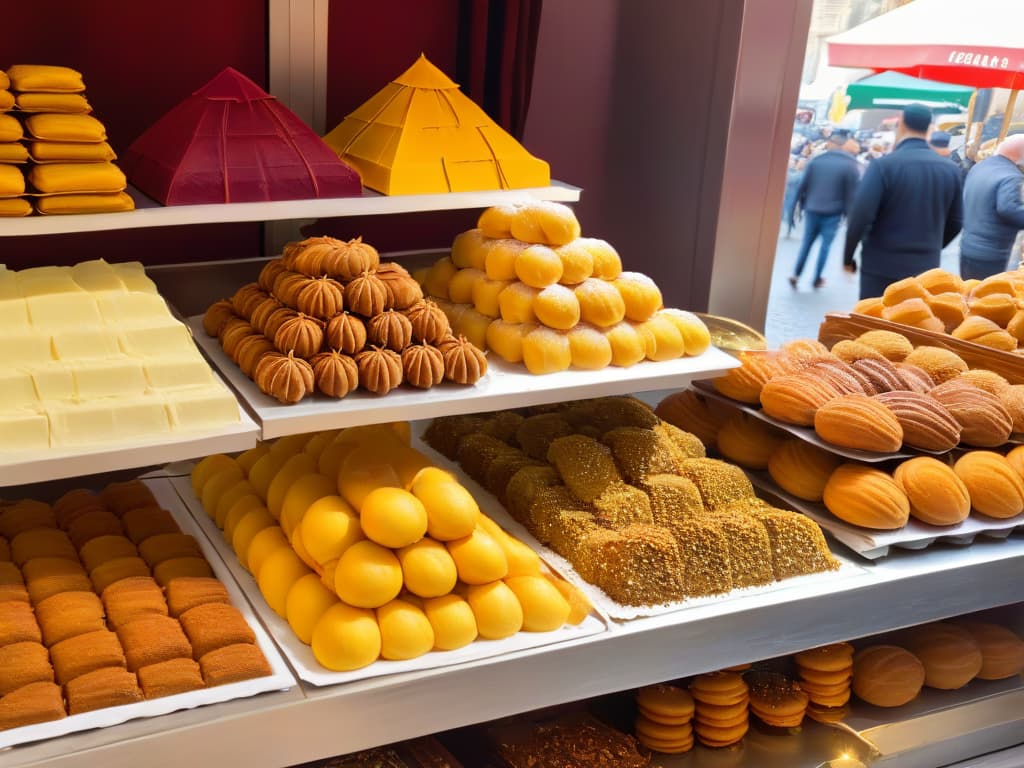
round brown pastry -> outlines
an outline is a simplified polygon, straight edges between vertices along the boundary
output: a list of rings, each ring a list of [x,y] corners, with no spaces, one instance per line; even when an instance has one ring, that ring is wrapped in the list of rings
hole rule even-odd
[[[845,395],[837,397],[821,406],[814,415],[813,421],[816,433],[825,441],[841,447],[885,453],[899,450],[903,440],[903,430],[894,413],[882,403],[866,396],[856,395]]]
[[[298,294],[304,287],[310,283],[311,278],[301,274],[289,271],[286,271],[279,274],[275,280],[272,294],[289,307],[296,308],[297,304]]]
[[[954,690],[962,687],[972,680],[981,671],[983,659],[980,648],[967,630],[949,623],[938,622],[909,629],[900,636],[901,643],[922,662],[925,670],[925,686],[946,690]]]
[[[807,364],[812,364],[820,361],[834,359],[826,346],[817,340],[811,339],[798,339],[783,344],[780,348],[783,357],[787,362],[787,367],[799,368]]]
[[[347,355],[334,351],[316,354],[311,361],[315,384],[318,391],[330,397],[342,398],[358,387],[359,380],[358,367],[354,359]]]
[[[948,292],[940,294],[931,295],[925,300],[934,315],[943,325],[945,332],[950,332],[962,323],[967,314],[967,304],[963,296],[957,292]]]
[[[720,410],[716,410],[711,407],[711,402],[690,388],[665,396],[655,409],[655,414],[664,421],[697,436],[705,446],[711,447],[717,444],[717,433],[728,414]]]
[[[980,315],[970,315],[957,328],[952,331],[952,336],[959,339],[1002,351],[1011,351],[1017,348],[1017,339],[990,319]]]
[[[307,359],[318,353],[323,346],[324,332],[322,323],[314,318],[301,313],[295,317],[284,322],[274,335],[274,343],[280,353],[287,354],[293,353],[298,357]]]
[[[908,391],[891,391],[874,396],[875,400],[885,405],[895,416],[903,431],[903,443],[908,446],[929,451],[949,451],[960,442],[961,426],[943,404],[929,395]]]
[[[961,441],[970,445],[980,447],[997,447],[1005,444],[1013,430],[1012,418],[997,396],[980,389],[965,381],[953,380],[937,386],[930,392],[931,396],[943,404],[962,427]]]
[[[803,691],[799,684],[783,675],[775,672],[749,672],[744,676],[750,690],[750,700],[749,704],[751,712],[767,725],[774,727],[787,728],[799,727],[802,722],[809,700],[807,693]]]
[[[936,385],[957,377],[962,373],[968,370],[968,365],[956,354],[948,350],[936,347],[918,346],[903,362],[919,367],[927,373]]]
[[[1024,432],[1024,385],[1009,385],[1002,391],[996,394],[1011,419],[1012,425],[1012,432],[1016,433],[1020,432]]]
[[[248,319],[252,311],[259,302],[266,298],[268,294],[260,288],[257,283],[253,282],[244,285],[235,291],[231,299],[231,303],[236,315]]]
[[[966,486],[971,499],[972,507],[979,513],[1000,519],[1013,517],[1024,511],[1024,481],[1004,456],[990,451],[970,451],[959,458],[954,465],[954,471]]]
[[[831,673],[843,672],[842,679],[848,679],[845,673],[851,666],[853,662],[853,646],[845,642],[841,642],[802,651],[796,654],[795,659],[797,665],[801,672],[812,671]]]
[[[814,423],[815,414],[819,408],[838,396],[836,390],[822,378],[815,377],[812,373],[775,375],[762,387],[760,399],[764,413],[786,423],[808,426]]]
[[[412,324],[406,316],[393,310],[386,310],[368,320],[367,327],[367,336],[370,343],[374,345],[387,348],[399,353],[412,342]]]
[[[414,340],[437,345],[450,335],[450,322],[442,309],[434,302],[429,299],[425,299],[417,302],[408,309],[406,314],[412,325],[412,332]]]
[[[328,256],[344,245],[343,241],[327,236],[315,236],[286,246],[282,258],[289,269],[313,277],[323,276],[326,272],[324,265]]]
[[[457,338],[445,344],[441,351],[444,358],[446,379],[462,385],[473,385],[487,373],[487,362],[485,354],[460,334]]]
[[[344,290],[342,285],[335,280],[325,277],[319,277],[311,280],[299,291],[295,305],[298,312],[326,321],[338,314],[344,307]]]
[[[151,615],[168,615],[168,607],[162,590],[152,577],[128,577],[112,584],[102,592],[102,602],[111,628],[116,629],[120,626],[142,616]]]
[[[80,488],[69,491],[56,500],[52,505],[52,511],[60,528],[66,528],[78,515],[98,509],[103,509],[104,505],[95,492],[88,489]]]
[[[298,313],[289,307],[282,306],[269,314],[264,322],[263,333],[267,338],[272,340],[280,328],[285,322],[298,317]]]
[[[229,319],[221,326],[218,338],[222,344],[224,338],[237,328],[243,328],[250,329],[251,325],[245,320],[236,316]]]
[[[875,530],[892,530],[902,528],[908,521],[910,510],[909,500],[901,488],[891,476],[885,472],[861,464],[847,463],[837,468],[831,475],[823,493],[824,504],[832,514],[848,523]]]
[[[955,619],[951,623],[968,632],[979,647],[982,657],[982,665],[976,677],[986,680],[996,680],[1012,677],[1024,671],[1024,640],[1011,630],[998,624],[970,619]]]
[[[218,579],[207,577],[181,577],[169,583],[166,591],[167,605],[171,616],[178,617],[186,611],[193,607],[213,602],[230,604],[230,598],[224,585]]]
[[[874,394],[874,389],[867,377],[861,375],[850,365],[840,360],[834,359],[818,361],[805,366],[801,371],[807,375],[821,379],[831,386],[839,394]],[[867,391],[865,387],[870,387],[871,391]]]
[[[860,300],[856,303],[851,311],[852,314],[858,314],[873,317],[881,317],[884,306],[880,297],[872,297]]]
[[[864,333],[855,341],[873,348],[892,362],[902,362],[913,350],[913,345],[907,338],[900,334],[891,331],[881,330],[875,330]]]
[[[245,338],[240,341],[236,349],[235,358],[241,370],[247,377],[252,378],[257,364],[264,355],[275,351],[276,349],[272,342],[265,336],[261,334],[256,334]]]
[[[900,464],[894,472],[893,477],[909,499],[911,516],[925,523],[933,525],[952,525],[961,522],[968,516],[971,506],[971,499],[967,488],[950,466],[936,459],[928,457],[916,457]]]
[[[411,345],[402,351],[401,356],[405,380],[415,387],[425,389],[440,383],[444,377],[444,358],[439,349],[424,343],[416,345]]]
[[[206,311],[203,318],[203,328],[207,335],[213,337],[218,337],[223,326],[226,322],[236,316],[232,303],[226,299],[222,299],[213,303]]]
[[[67,526],[67,533],[76,549],[80,550],[89,540],[101,536],[122,534],[123,532],[119,519],[110,511],[105,509],[90,511],[79,516]]]
[[[894,364],[886,359],[862,359],[852,362],[851,368],[869,381],[875,394],[889,391],[905,389],[905,383]]]
[[[360,385],[365,389],[379,395],[384,395],[402,383],[402,365],[400,356],[394,351],[373,346],[355,356],[355,361],[358,367]]]
[[[274,288],[275,282],[279,275],[288,270],[287,266],[282,258],[276,258],[267,262],[261,270],[258,276],[257,283],[262,290],[268,293],[272,293]]]
[[[1024,340],[1024,309],[1022,309],[1017,311],[1008,323],[1006,329],[1013,337],[1019,341]]]
[[[348,355],[354,355],[359,352],[365,347],[367,340],[367,330],[364,321],[358,317],[344,312],[335,316],[328,322],[325,335],[327,346]]]
[[[737,412],[724,423],[718,434],[718,450],[723,457],[747,469],[762,470],[768,468],[769,460],[783,441],[783,432],[760,420],[741,412]]]
[[[145,482],[139,479],[109,483],[100,493],[100,498],[106,507],[115,514],[123,518],[126,513],[139,508],[158,505],[153,493]]]
[[[212,577],[213,573],[208,561],[201,557],[179,557],[165,560],[153,568],[153,577],[159,585],[166,589],[168,585],[179,578],[188,577]]]
[[[376,273],[378,278],[384,283],[388,296],[387,306],[399,310],[407,309],[423,298],[423,292],[418,282],[399,264],[391,262],[383,262],[377,268]]]
[[[772,454],[768,462],[768,471],[772,478],[783,490],[803,500],[817,502],[822,500],[825,487],[832,473],[842,462],[839,457],[800,439],[785,439]]]
[[[256,640],[254,633],[238,609],[231,605],[219,603],[209,603],[192,608],[179,616],[181,626],[191,645],[196,657],[201,657],[212,650],[238,643],[255,644]]]
[[[254,371],[254,380],[261,391],[286,404],[297,402],[314,390],[314,376],[312,367],[304,360],[295,357],[290,351],[287,356],[279,353],[268,353],[261,358]]]
[[[917,278],[912,276],[892,283],[885,288],[882,298],[883,306],[892,307],[912,299],[923,299],[929,293]]]
[[[904,362],[894,364],[896,369],[905,386],[902,389],[919,393],[928,394],[935,385],[929,374],[917,366]]]
[[[383,312],[387,303],[387,291],[383,283],[374,273],[367,271],[349,281],[345,287],[345,303],[349,310],[368,318]]]
[[[883,354],[873,347],[855,340],[844,340],[836,343],[831,350],[832,354],[848,364],[864,359],[884,359]]]
[[[918,327],[930,319],[934,319],[934,315],[923,299],[919,297],[914,297],[886,306],[882,312],[882,317],[892,322]]]
[[[238,347],[244,339],[257,335],[258,332],[248,323],[234,324],[224,330],[220,339],[222,347],[226,355],[233,360],[237,360],[236,355]]]
[[[338,246],[325,256],[322,265],[324,270],[329,277],[343,282],[347,282],[356,278],[366,272],[373,272],[379,266],[379,255],[376,249],[367,243],[363,242],[361,236],[344,243],[339,242]]]
[[[939,294],[950,292],[961,293],[963,288],[963,281],[959,276],[940,268],[934,268],[917,275],[917,282],[930,294]]]
[[[1005,378],[994,372],[983,369],[971,369],[959,375],[956,380],[959,381],[965,381],[980,389],[984,390],[998,396],[1011,386]]]
[[[990,293],[980,297],[973,297],[968,300],[969,315],[986,318],[1000,328],[1005,328],[1016,313],[1018,309],[1016,300],[1012,293]]]
[[[11,558],[17,565],[23,566],[30,560],[41,558],[55,558],[66,559],[73,563],[78,564],[78,558],[75,547],[66,532],[49,528],[35,528],[21,532],[10,541]],[[110,514],[103,509],[98,512]]]
[[[875,706],[894,707],[903,705],[914,699],[920,692],[925,680],[925,668],[921,661],[909,651],[893,645],[874,645],[862,649],[854,655],[854,673],[852,686],[855,694],[864,701]]]
[[[753,404],[759,404],[762,387],[774,376],[781,372],[780,355],[776,352],[746,352],[739,355],[742,365],[738,368],[731,369],[721,376],[713,379],[712,383],[716,390],[727,397],[742,402]]]
[[[269,318],[275,311],[284,307],[282,303],[272,296],[269,296],[257,305],[250,317],[250,322],[253,327],[262,332],[266,326]]]

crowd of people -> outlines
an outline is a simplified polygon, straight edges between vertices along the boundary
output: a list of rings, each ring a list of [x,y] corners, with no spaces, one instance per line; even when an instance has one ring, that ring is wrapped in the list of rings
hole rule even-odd
[[[941,251],[960,233],[960,270],[963,277],[980,279],[1007,269],[1018,232],[1024,229],[1024,170],[1024,134],[1003,139],[988,158],[952,150],[949,133],[931,130],[933,116],[930,108],[914,103],[903,109],[891,144],[877,139],[862,147],[848,132],[827,127],[811,131],[805,124],[795,131],[783,208],[783,226],[790,237],[799,217],[804,221],[802,239],[789,283],[796,289],[816,242],[819,248],[811,285],[816,289],[825,285],[822,275],[841,222],[847,222],[842,264],[847,271],[860,273],[860,297],[879,296],[890,283],[940,265]]]

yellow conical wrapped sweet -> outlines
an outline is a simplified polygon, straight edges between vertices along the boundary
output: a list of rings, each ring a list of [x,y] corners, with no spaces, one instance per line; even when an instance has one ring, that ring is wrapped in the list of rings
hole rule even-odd
[[[246,558],[242,563],[251,574],[257,575],[262,564],[276,550],[282,548],[288,548],[289,544],[287,539],[278,525],[260,530],[253,538],[246,552]]]
[[[533,309],[539,322],[551,328],[558,330],[568,330],[577,324],[581,318],[580,305],[573,290],[567,287],[555,284],[542,289],[534,298]]]
[[[334,581],[336,594],[349,605],[365,608],[376,608],[397,597],[403,587],[403,576],[401,566],[396,556],[389,549],[364,539],[351,545],[340,557],[336,568]]]
[[[332,560],[336,560],[353,544],[365,538],[356,513],[340,496],[328,496],[317,500],[311,505],[302,518],[300,525],[303,540],[310,555],[316,562],[322,565]]]
[[[238,465],[235,459],[223,454],[214,454],[206,457],[196,464],[191,473],[191,484],[196,497],[201,499],[203,487],[210,478],[222,472],[232,472],[231,468]]]
[[[347,456],[357,448],[357,444],[353,443],[347,443],[331,442],[321,453],[317,461],[317,469],[320,474],[330,478],[332,477],[337,478],[342,463]]]
[[[450,594],[440,597],[424,600],[423,605],[424,613],[431,625],[434,635],[434,649],[444,651],[463,647],[474,641],[478,635],[476,621],[472,608],[461,596]]]
[[[367,666],[379,658],[382,644],[380,629],[373,611],[353,607],[340,602],[329,607],[315,625],[311,640],[312,650],[317,661],[326,668],[335,671],[350,671]]]
[[[539,327],[534,323],[511,323],[498,319],[491,322],[488,326],[486,334],[487,348],[504,360],[511,363],[521,362],[523,358],[523,342],[527,334]]]
[[[248,480],[240,480],[221,495],[217,503],[214,519],[219,528],[223,529],[227,515],[230,510],[239,499],[248,496],[253,496],[259,499],[259,497],[254,486]]]
[[[444,546],[431,538],[424,538],[418,542],[398,550],[397,555],[402,568],[405,588],[417,596],[424,598],[438,597],[450,593],[457,582],[457,570],[453,559]]]
[[[338,492],[356,511],[360,509],[366,496],[373,491],[383,487],[402,488],[403,485],[396,469],[391,463],[391,457],[401,447],[396,445],[392,450],[391,456],[387,455],[387,449],[361,448],[349,453],[342,462],[337,478]]]
[[[402,660],[416,658],[432,650],[435,640],[432,626],[422,610],[409,602],[400,599],[396,599],[377,609],[376,614],[382,640],[381,657],[390,660]]]
[[[518,213],[518,206],[510,204],[503,204],[490,207],[482,212],[478,219],[477,226],[484,237],[497,239],[511,237],[511,223]]]
[[[558,254],[550,247],[542,245],[532,245],[518,252],[514,266],[515,276],[526,285],[541,289],[559,282],[563,275],[562,261]]]
[[[316,462],[309,454],[299,453],[290,457],[276,474],[268,487],[266,504],[270,512],[276,519],[280,519],[285,495],[294,482],[305,475],[316,472]]]
[[[423,538],[427,531],[428,519],[425,507],[416,496],[400,487],[396,488],[384,487],[370,492],[365,498],[360,508],[360,523],[367,538],[385,547],[397,549],[411,545]]]
[[[567,335],[546,327],[540,327],[523,337],[523,362],[530,373],[538,375],[567,370],[572,363],[571,350]]]
[[[322,498],[336,494],[336,483],[331,479],[317,472],[313,472],[302,476],[293,482],[289,487],[284,497],[280,519],[280,524],[286,535],[290,537],[293,530],[301,521],[303,516],[313,503]]]
[[[472,296],[473,288],[476,282],[486,277],[485,273],[479,269],[465,268],[458,271],[452,278],[449,284],[449,296],[451,301],[458,304],[470,304],[473,300]]]
[[[409,446],[404,446],[401,450],[397,451],[394,459],[393,465],[404,488],[410,485],[414,477],[423,469],[431,466],[431,460],[423,453]]]
[[[500,318],[507,323],[536,323],[537,317],[534,308],[534,303],[540,290],[519,282],[513,282],[498,295]]]
[[[294,583],[312,572],[292,549],[275,549],[262,563],[257,576],[257,582],[261,593],[269,606],[282,618],[286,618],[286,608],[287,596]]]
[[[475,346],[481,349],[486,348],[486,332],[490,324],[499,314],[485,314],[471,307],[460,313],[457,318],[452,319],[451,323],[454,333],[465,337]]]
[[[631,324],[623,321],[605,330],[605,334],[610,344],[612,352],[612,365],[619,367],[629,367],[645,359],[646,353],[645,337]]]
[[[212,517],[216,516],[217,503],[223,494],[244,479],[241,468],[235,465],[215,473],[204,482],[200,499],[204,510]]]
[[[496,581],[485,584],[468,586],[466,590],[466,599],[473,612],[476,622],[479,636],[485,639],[500,639],[517,633],[523,626],[523,611],[513,591],[503,581]]]
[[[481,527],[477,527],[469,536],[449,542],[446,545],[457,567],[459,579],[467,584],[483,584],[503,578],[508,574],[508,562],[503,550],[496,540]]]
[[[541,576],[541,561],[537,554],[524,543],[510,535],[506,534],[499,542],[505,553],[508,564],[508,577],[525,576]]]
[[[596,278],[589,278],[574,286],[574,292],[580,307],[580,318],[584,321],[603,328],[614,326],[625,318],[626,309],[624,300],[621,294],[612,283]]]
[[[583,622],[592,611],[593,607],[586,595],[579,588],[550,572],[545,572],[544,577],[559,591],[570,606],[570,612],[567,620],[568,624],[575,626]]]
[[[570,612],[570,606],[559,591],[548,580],[541,576],[520,576],[505,578],[505,582],[515,595],[522,609],[523,617],[522,629],[526,631],[539,632],[552,631],[561,627],[567,622]]]
[[[262,442],[241,454],[236,459],[237,463],[247,475],[258,460],[270,452],[270,443]]]
[[[531,201],[519,205],[517,210],[510,223],[510,230],[512,237],[527,243],[534,243],[552,245],[562,245],[580,237],[580,226],[572,209],[560,203],[545,201]]]
[[[413,480],[410,491],[422,504],[427,516],[427,534],[435,540],[444,542],[458,539],[471,535],[481,517],[478,505],[470,492],[455,480],[422,473]]]
[[[294,583],[287,596],[286,603],[286,618],[291,628],[300,641],[308,645],[312,642],[313,631],[317,623],[327,610],[338,602],[338,598],[322,584],[319,576],[315,573],[304,576]]]
[[[567,332],[570,349],[571,360],[573,367],[586,370],[599,370],[611,364],[612,358],[612,348],[607,336],[595,327],[587,323],[582,322]]]

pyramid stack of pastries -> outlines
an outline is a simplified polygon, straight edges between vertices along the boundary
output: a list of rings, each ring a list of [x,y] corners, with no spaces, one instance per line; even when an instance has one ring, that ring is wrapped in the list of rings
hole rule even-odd
[[[98,259],[66,267],[38,267],[16,271],[0,269],[0,317],[6,330],[0,342],[0,383],[6,396],[0,408],[0,455],[133,442],[141,439],[211,430],[239,422],[237,400],[211,370],[194,343],[187,328],[174,317],[139,263],[110,264]]]
[[[98,493],[85,489],[72,490],[51,503],[27,499],[0,504],[0,540],[8,557],[0,557],[0,730],[85,712],[269,674],[269,667],[242,615],[231,605],[223,586],[215,578],[196,541],[180,531],[170,514],[160,508],[148,487],[138,480],[111,484]],[[192,596],[183,607],[182,595]]]
[[[636,272],[623,272],[619,255],[607,241],[583,237],[573,210],[559,203],[533,202],[497,206],[482,212],[477,227],[456,237],[450,254],[416,275],[428,295],[447,313],[453,329],[512,364],[522,362],[531,374],[544,374],[573,368],[592,370],[610,366],[630,366],[645,359],[662,361],[704,353],[711,339],[702,321],[690,312],[663,308],[661,291],[650,277]]]
[[[536,554],[481,512],[471,494],[447,472],[432,466],[425,456],[410,446],[409,424],[362,427],[289,437],[260,445],[235,459],[218,453],[199,462],[192,474],[194,492],[234,549],[242,565],[252,573],[268,606],[285,620],[324,668],[337,671],[355,670],[381,659],[398,660],[464,647],[478,638],[499,639],[522,631],[546,632],[582,622],[591,607],[579,591],[544,568]]]
[[[889,285],[882,296],[864,299],[854,305],[853,313],[883,318],[890,321],[950,335],[956,338],[1001,351],[1016,352],[1024,338],[1024,271],[1012,270],[980,280],[965,280],[944,270],[936,268]]]
[[[284,403],[294,403],[315,392],[340,399],[359,387],[382,396],[404,383],[423,390],[445,381],[471,386],[487,372],[486,356],[463,337],[452,335],[447,317],[433,302],[424,301],[419,284],[397,263],[381,262],[376,249],[359,238],[346,242],[329,237],[314,237],[285,246],[282,256],[265,264],[256,281],[240,287],[230,300],[220,300],[209,307],[202,322],[208,335],[217,337],[226,354],[267,394]]]
[[[0,163],[25,163],[20,191],[13,191],[18,182],[9,165],[0,165],[0,215],[27,215],[33,209],[42,214],[102,213],[133,210],[135,201],[125,191],[127,184],[125,175],[114,163],[116,156],[109,144],[103,124],[91,114],[92,108],[86,97],[82,74],[68,67],[48,65],[13,65],[0,80],[0,85],[9,86],[10,91],[0,89],[0,110],[11,100],[21,119],[19,126],[7,122],[8,115],[0,115]],[[26,181],[31,187],[30,199],[10,197],[24,193]]]
[[[535,537],[571,562],[580,575],[620,604],[642,606],[726,593],[737,587],[763,585],[801,573],[832,570],[838,567],[817,525],[802,515],[775,509],[754,497],[752,486],[740,467],[705,457],[705,448],[697,438],[659,419],[649,406],[630,397],[608,397],[489,415],[436,418],[423,437],[433,448],[459,463],[466,472],[492,492]]]

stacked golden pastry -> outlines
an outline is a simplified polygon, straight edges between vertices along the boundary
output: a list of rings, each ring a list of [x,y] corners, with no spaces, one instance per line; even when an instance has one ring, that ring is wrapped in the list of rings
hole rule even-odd
[[[645,747],[659,752],[671,754],[683,753],[692,749],[694,741],[694,730],[692,722],[695,711],[694,698],[686,689],[668,684],[646,686],[638,691],[636,697],[638,712],[634,727],[638,741]]]
[[[109,144],[103,124],[90,114],[93,109],[84,95],[85,87],[81,73],[66,67],[46,65],[13,65],[0,82],[9,81],[15,108],[23,119],[20,124],[9,115],[0,115],[0,163],[26,163],[24,177],[16,166],[0,165],[0,215],[20,216],[31,213],[33,206],[39,214],[99,213],[133,210],[135,201],[125,191],[127,184],[124,174],[112,161],[117,158]],[[12,196],[24,194],[26,180],[31,186],[31,200]],[[0,95],[0,108],[4,100]]]
[[[592,370],[610,366],[631,366],[645,359],[660,361],[703,353],[711,341],[703,322],[691,313],[663,307],[661,291],[651,278],[638,272],[623,272],[619,254],[604,240],[583,237],[573,210],[561,204],[541,201],[492,207],[481,214],[476,228],[456,236],[451,253],[417,275],[426,292],[445,310],[453,327],[482,349],[489,349],[507,362],[523,363],[531,374],[545,374],[573,368]]]
[[[245,619],[231,603],[226,589],[214,576],[195,539],[181,532],[171,515],[160,507],[147,486],[139,481],[109,484],[100,494],[85,489],[71,490],[52,504],[28,499],[0,504],[0,729],[13,728],[95,710],[270,674],[270,669]]]
[[[775,509],[756,498],[748,478],[739,467],[706,457],[700,439],[659,419],[649,406],[631,397],[609,397],[493,414],[436,418],[423,437],[432,447],[453,460],[504,503],[511,514],[540,541],[567,559],[581,576],[622,605],[645,606],[726,593],[735,588],[763,585],[796,575],[838,568],[816,523],[802,515]]]
[[[424,301],[419,284],[397,263],[381,262],[377,250],[359,238],[346,242],[329,237],[315,237],[286,245],[282,256],[265,264],[256,281],[240,287],[231,298],[210,305],[202,321],[207,334],[218,339],[225,352],[263,392],[288,405],[316,392],[339,399],[360,387],[381,396],[404,383],[424,390],[445,381],[471,386],[486,373],[487,365],[483,352],[461,336],[452,335],[447,316],[431,301]]]
[[[481,512],[471,494],[448,473],[432,466],[427,458],[410,446],[408,423],[294,436],[262,444],[235,459],[218,453],[199,462],[192,475],[193,489],[237,553],[240,562],[252,573],[269,608],[286,620],[300,641],[310,646],[318,663],[333,671],[355,670],[381,659],[400,660],[460,648],[478,639],[500,639],[522,631],[545,632],[581,622],[590,612],[590,604],[576,589],[543,568],[538,556]]]

